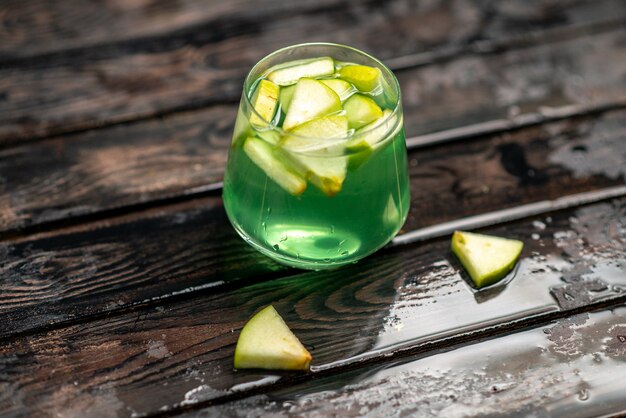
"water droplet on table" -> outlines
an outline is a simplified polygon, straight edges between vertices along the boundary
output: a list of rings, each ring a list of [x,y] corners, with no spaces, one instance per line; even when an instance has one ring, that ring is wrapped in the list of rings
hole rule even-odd
[[[582,401],[585,401],[589,399],[589,390],[586,388],[584,388],[580,390],[578,395],[578,399]]]

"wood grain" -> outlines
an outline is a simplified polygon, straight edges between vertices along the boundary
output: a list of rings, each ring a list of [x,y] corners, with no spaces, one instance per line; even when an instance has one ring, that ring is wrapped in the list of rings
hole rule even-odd
[[[446,238],[382,253],[357,265],[326,272],[311,272],[243,287],[223,294],[205,295],[128,314],[84,323],[40,334],[5,341],[0,350],[3,360],[0,407],[9,414],[69,414],[78,408],[85,414],[95,414],[112,409],[120,416],[156,412],[162,408],[179,408],[212,400],[239,392],[241,396],[274,388],[293,378],[260,371],[232,371],[232,354],[238,332],[251,314],[266,304],[273,304],[314,356],[313,374],[297,377],[296,381],[309,380],[318,374],[329,376],[371,357],[380,367],[385,357],[417,346],[434,353],[449,338],[472,335],[488,328],[493,336],[508,333],[506,325],[536,324],[540,318],[550,319],[556,313],[584,307],[589,310],[598,301],[624,302],[623,288],[626,269],[626,198],[610,203],[602,203],[551,214],[489,229],[484,232],[525,240],[525,246],[519,268],[508,285],[481,292],[472,291],[458,265],[449,253],[449,242]],[[564,287],[574,303],[564,304],[551,295]]]
[[[526,114],[537,113],[547,116],[562,109],[582,105],[586,106],[615,101],[622,103],[626,95],[626,90],[618,81],[626,76],[626,53],[621,46],[626,40],[626,31],[622,28],[610,32],[576,39],[512,50],[487,56],[474,56],[464,57],[448,62],[405,71],[397,72],[403,95],[403,103],[407,111],[405,127],[409,136],[468,126],[500,119],[515,118]],[[607,61],[617,64],[606,66]]]
[[[508,417],[533,415],[556,417],[620,415],[624,411],[623,396],[626,386],[621,376],[626,372],[624,333],[626,329],[626,310],[623,306],[614,310],[578,315],[525,331],[462,347],[450,351],[389,366],[368,367],[328,378],[312,380],[301,385],[186,415],[186,417],[206,417],[323,416],[489,416]],[[201,388],[196,395],[201,396]]]
[[[2,245],[4,260],[0,285],[0,311],[7,320],[0,322],[0,333],[7,335],[127,308],[143,301],[153,302],[183,292],[191,292],[242,279],[259,280],[279,274],[294,274],[258,254],[238,238],[227,221],[219,199],[210,197],[170,207],[157,208],[147,213],[130,214],[115,220],[105,220],[8,242]],[[598,116],[550,123],[496,136],[416,150],[409,154],[412,198],[410,212],[404,231],[526,203],[556,198],[566,195],[624,184],[624,130],[625,110]],[[93,199],[98,192],[94,191],[85,200]],[[92,179],[85,173],[86,185]]]
[[[126,125],[118,126],[21,145],[0,151],[0,231],[11,231],[119,208],[187,195],[213,188],[221,181],[236,111],[234,106],[222,106]],[[592,106],[617,100],[626,106],[626,86],[621,82],[626,76],[626,66],[606,66],[605,60],[626,58],[620,45],[626,40],[626,31],[619,31],[484,57],[463,57],[450,62],[398,72],[403,87],[406,132],[409,137],[439,130],[453,130],[515,115],[519,117],[542,112],[547,115],[572,106]]]
[[[43,0],[14,1],[8,0],[0,4],[0,16],[3,16],[0,26],[0,61],[9,61],[46,54],[83,48],[100,48],[106,45],[135,42],[153,43],[198,32],[221,29],[222,32],[235,29],[253,18],[257,20],[280,19],[287,15],[323,10],[345,4],[346,0],[333,0],[288,2],[273,0],[239,0],[226,2],[190,0],[180,1],[170,0],[160,1],[72,0],[61,2],[51,2]],[[368,0],[351,4],[366,4]]]
[[[305,41],[324,40],[350,44],[385,59],[424,52],[431,56],[434,49],[462,51],[465,44],[476,42],[485,47],[496,38],[499,45],[508,38],[523,39],[530,33],[567,27],[573,35],[589,35],[584,24],[591,24],[595,30],[606,30],[617,27],[614,20],[626,17],[626,5],[614,0],[602,0],[597,7],[597,2],[573,2],[563,0],[566,8],[551,0],[534,9],[502,7],[482,8],[480,1],[462,0],[453,3],[441,1],[420,8],[421,3],[408,0],[396,0],[389,2],[378,2],[362,6],[348,2],[332,10],[290,15],[280,19],[259,19],[251,16],[236,27],[198,27],[197,31],[180,37],[158,39],[153,42],[92,48],[37,60],[0,66],[0,142],[11,143],[25,138],[42,137],[146,118],[182,110],[202,107],[219,102],[236,102],[240,96],[243,77],[250,67],[264,55],[283,46]],[[546,42],[541,36],[537,36],[537,43]]]

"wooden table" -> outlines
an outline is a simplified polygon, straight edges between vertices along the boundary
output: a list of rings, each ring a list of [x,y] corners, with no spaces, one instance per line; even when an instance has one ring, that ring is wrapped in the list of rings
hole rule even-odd
[[[450,1],[243,0],[237,1],[3,0],[0,11],[0,415],[9,417],[248,416],[590,416],[626,412],[626,2],[618,0]],[[350,44],[381,58],[395,71],[402,85],[411,179],[411,209],[407,223],[392,245],[355,265],[328,272],[306,272],[280,266],[247,246],[227,223],[220,196],[221,180],[244,75],[259,58],[283,45],[321,40]],[[310,373],[233,371],[233,351],[240,329],[253,312],[272,303],[314,356]],[[450,234],[456,227],[523,239],[525,247],[515,276],[507,285],[476,293],[449,251]]]

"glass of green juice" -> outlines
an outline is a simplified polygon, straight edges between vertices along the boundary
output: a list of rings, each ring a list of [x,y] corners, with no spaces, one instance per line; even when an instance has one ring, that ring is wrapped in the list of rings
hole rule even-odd
[[[399,85],[393,73],[378,60],[361,51],[347,46],[327,43],[307,43],[281,49],[264,58],[255,65],[245,80],[224,178],[223,199],[227,214],[236,231],[253,247],[282,264],[305,269],[328,269],[355,262],[381,248],[396,235],[406,220],[410,201],[405,139]]]

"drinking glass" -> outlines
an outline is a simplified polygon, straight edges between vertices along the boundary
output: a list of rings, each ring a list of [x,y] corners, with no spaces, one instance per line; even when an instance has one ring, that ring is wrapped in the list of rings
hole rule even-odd
[[[378,60],[363,52],[348,46],[326,43],[307,43],[281,49],[260,60],[252,69],[245,80],[224,178],[223,201],[229,220],[243,239],[260,252],[283,264],[299,268],[318,270],[332,268],[355,262],[383,247],[396,235],[406,220],[410,200],[405,139],[399,83],[391,71]],[[380,69],[379,88],[370,94],[387,110],[384,119],[372,129],[353,131],[346,138],[300,138],[310,144],[325,144],[324,148],[312,147],[296,151],[283,149],[281,139],[290,134],[280,127],[281,108],[272,121],[266,121],[254,108],[251,101],[254,89],[270,68],[290,61],[331,56],[335,61],[369,66]],[[345,167],[345,176],[339,184],[309,173],[298,177],[298,170],[290,168],[290,161],[305,161],[323,166]],[[262,167],[250,157],[245,145],[249,141],[268,153]],[[352,146],[367,135],[370,147]]]

